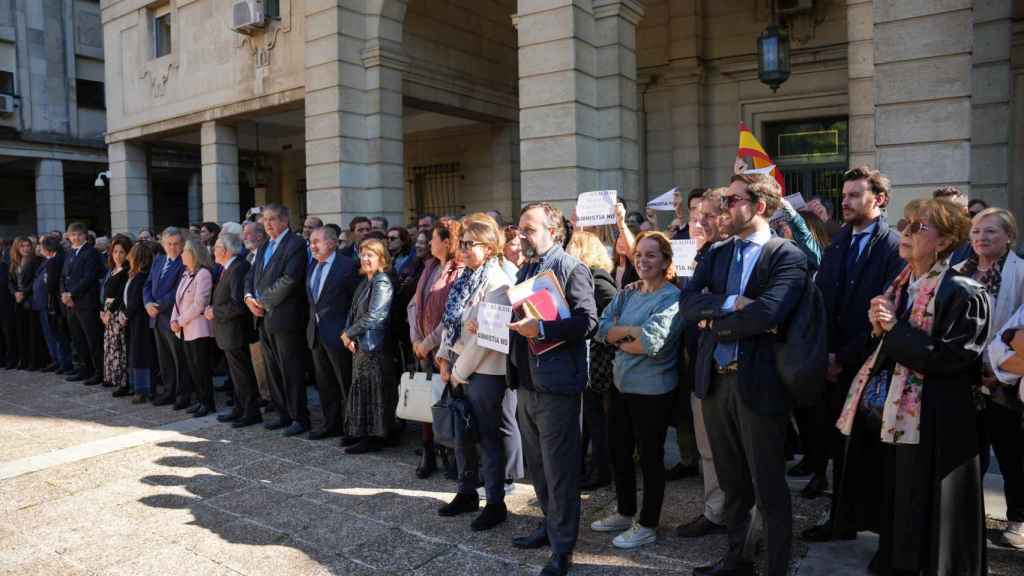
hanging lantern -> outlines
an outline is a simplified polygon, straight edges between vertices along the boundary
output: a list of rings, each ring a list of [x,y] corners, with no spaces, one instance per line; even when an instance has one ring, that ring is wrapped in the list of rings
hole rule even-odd
[[[758,38],[758,74],[760,81],[766,84],[775,92],[781,84],[785,82],[790,76],[790,43],[788,32],[772,23]]]

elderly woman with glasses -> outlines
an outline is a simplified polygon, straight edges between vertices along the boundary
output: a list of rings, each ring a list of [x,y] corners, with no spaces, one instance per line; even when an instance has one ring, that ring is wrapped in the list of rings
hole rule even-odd
[[[989,332],[990,302],[982,285],[949,265],[950,254],[967,238],[969,223],[961,207],[943,199],[912,201],[906,209],[898,253],[908,264],[883,294],[872,299],[868,313],[875,349],[854,379],[836,426],[848,438],[846,462],[838,487],[840,499],[879,503],[876,517],[860,528],[878,531],[880,544],[869,568],[876,574],[953,574],[979,576],[985,573],[984,516],[980,480],[973,385],[981,375],[983,353]],[[857,450],[855,445],[881,441],[877,451]]]

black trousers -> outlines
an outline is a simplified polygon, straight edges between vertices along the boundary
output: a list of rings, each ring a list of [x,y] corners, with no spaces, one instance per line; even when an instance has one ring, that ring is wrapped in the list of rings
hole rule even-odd
[[[223,350],[234,391],[235,403],[233,409],[233,413],[244,419],[254,419],[260,416],[258,401],[259,397],[257,383],[249,345],[245,344],[239,348]]]
[[[310,422],[307,406],[304,376],[305,372],[304,359],[307,349],[304,336],[301,332],[289,332],[271,333],[267,331],[265,323],[261,323],[259,330],[259,338],[270,377],[271,401],[283,423],[290,424],[297,421],[308,429]]]
[[[637,514],[637,487],[634,458],[634,453],[638,452],[643,480],[643,504],[638,521],[640,525],[654,530],[659,525],[665,489],[664,446],[668,427],[672,417],[674,393],[655,395],[643,395],[623,393],[612,387],[608,415],[610,446],[619,514],[631,517]]]
[[[20,346],[20,363],[24,369],[40,369],[48,364],[49,354],[46,348],[45,341],[42,336],[42,331],[38,312],[23,307],[20,304],[16,310],[15,318],[17,335]]]
[[[755,504],[764,518],[767,559],[767,576],[783,576],[788,573],[792,544],[792,529],[793,523],[790,491],[786,481],[785,444],[789,415],[763,415],[750,410],[743,402],[738,391],[737,373],[725,375],[713,375],[710,391],[702,403],[702,407],[716,472],[725,496],[723,515],[729,530],[729,547],[726,558],[727,564],[734,565],[741,561],[750,523],[750,510]]]
[[[68,322],[73,344],[78,354],[78,358],[81,365],[80,374],[89,377],[103,374],[103,328],[99,316],[99,311],[95,308],[83,308],[76,306],[68,311]]]
[[[193,389],[191,376],[188,369],[183,343],[169,328],[158,324],[154,330],[160,375],[164,388],[162,398],[174,399],[180,403],[190,402]]]
[[[591,451],[591,465],[589,473],[592,478],[611,478],[611,459],[609,445],[608,407],[608,391],[600,392],[587,388],[582,394],[583,438],[581,448],[581,462],[585,460],[588,444]]]
[[[545,521],[552,552],[569,554],[577,541],[580,517],[579,479],[581,394],[564,395],[548,394],[519,387],[518,392],[518,417],[525,457],[537,498],[545,515]]]
[[[995,454],[1003,479],[1004,493],[1007,509],[1007,520],[1011,522],[1024,522],[1024,430],[1022,430],[1022,413],[986,398],[986,408],[978,413],[980,421],[979,432],[980,472],[983,477],[990,465],[990,448]]]
[[[18,363],[18,350],[17,341],[18,339],[14,319],[14,310],[13,305],[10,305],[6,319],[0,322],[0,346],[3,352],[3,365],[8,368],[12,368]],[[5,286],[0,288],[6,290]]]
[[[317,345],[312,351],[315,379],[319,395],[324,418],[323,429],[327,431],[342,433],[344,429],[344,410],[352,382],[352,355],[348,350],[342,347],[328,347],[318,338]]]
[[[215,404],[212,377],[212,366],[211,362],[213,358],[214,346],[212,337],[206,337],[188,341],[183,341],[183,350],[188,371],[194,388],[197,401],[205,406],[211,411],[215,410]]]

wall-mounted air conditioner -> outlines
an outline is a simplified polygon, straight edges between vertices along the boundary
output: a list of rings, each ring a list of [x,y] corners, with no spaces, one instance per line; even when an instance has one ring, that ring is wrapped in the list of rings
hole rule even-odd
[[[233,13],[232,22],[232,29],[237,32],[246,34],[250,34],[256,30],[264,27],[266,19],[263,0],[235,0],[232,9]]]
[[[7,94],[0,94],[0,114],[10,114],[14,113],[15,109],[15,99],[13,95]]]

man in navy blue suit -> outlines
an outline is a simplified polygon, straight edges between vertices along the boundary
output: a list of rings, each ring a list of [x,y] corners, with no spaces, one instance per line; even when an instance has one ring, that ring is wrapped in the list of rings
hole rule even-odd
[[[75,221],[68,228],[68,236],[71,246],[63,267],[61,300],[65,308],[70,332],[80,363],[79,371],[65,379],[70,382],[83,381],[87,386],[101,383],[103,376],[103,331],[99,316],[99,297],[100,281],[105,271],[103,261],[96,249],[86,243],[88,231],[84,224]]]
[[[285,428],[285,436],[301,434],[309,430],[309,416],[307,408],[303,358],[307,349],[303,337],[309,305],[304,294],[307,264],[306,244],[302,236],[289,230],[289,209],[283,205],[268,204],[261,210],[261,219],[270,238],[258,250],[251,269],[246,279],[245,304],[256,318],[261,345],[271,378],[271,395],[279,420],[265,423],[265,427],[270,430]]]
[[[183,342],[170,330],[170,318],[175,301],[177,287],[184,267],[180,257],[184,244],[184,236],[178,228],[168,226],[161,235],[161,244],[165,253],[156,257],[143,291],[146,312],[150,317],[150,327],[154,329],[159,366],[165,390],[159,395],[154,394],[153,404],[159,406],[173,403],[175,411],[189,406],[192,386],[185,362]]]
[[[309,272],[307,280],[307,295],[310,311],[310,316],[307,328],[307,343],[313,354],[315,376],[324,417],[324,424],[322,428],[310,432],[309,438],[315,440],[341,435],[343,428],[343,412],[352,377],[352,355],[342,344],[340,337],[345,325],[354,291],[358,281],[358,267],[356,261],[342,254],[338,247],[337,233],[331,228],[321,227],[312,232],[310,242],[314,263]]]

